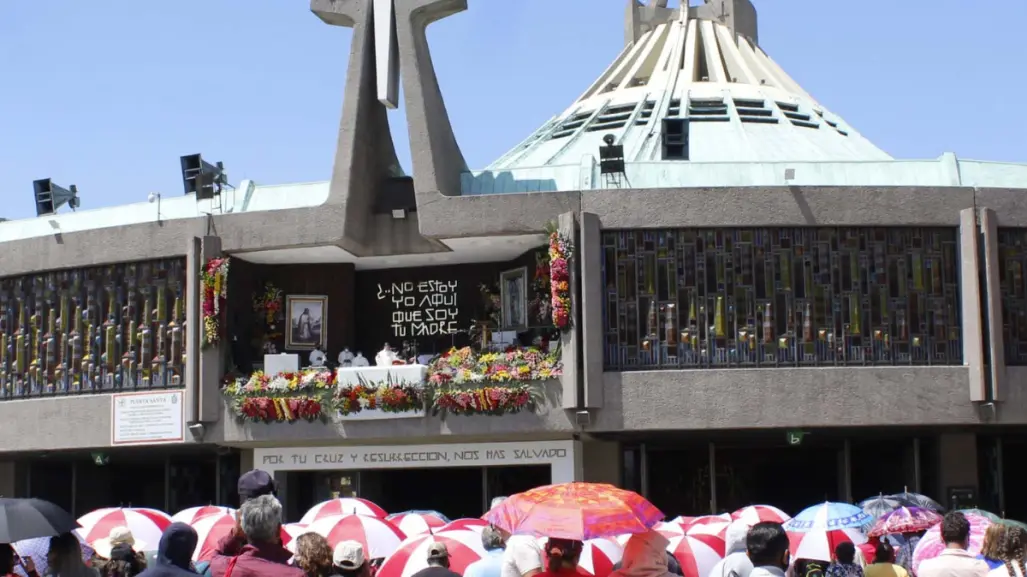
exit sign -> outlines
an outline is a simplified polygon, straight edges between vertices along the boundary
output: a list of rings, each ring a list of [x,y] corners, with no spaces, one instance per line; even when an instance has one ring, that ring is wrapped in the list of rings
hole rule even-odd
[[[797,446],[801,445],[804,437],[807,433],[800,431],[787,431],[787,442],[789,446]]]

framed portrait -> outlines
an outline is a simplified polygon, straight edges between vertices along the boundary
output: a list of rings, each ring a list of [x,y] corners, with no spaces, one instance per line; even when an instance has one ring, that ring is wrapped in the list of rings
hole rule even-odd
[[[286,334],[286,340],[285,349],[290,350],[313,350],[316,345],[320,345],[322,350],[326,350],[327,342],[327,296],[307,295],[286,295],[286,314],[289,324]]]
[[[502,330],[522,330],[527,328],[528,324],[527,306],[528,298],[528,293],[527,267],[516,268],[501,273],[500,285],[502,308]]]

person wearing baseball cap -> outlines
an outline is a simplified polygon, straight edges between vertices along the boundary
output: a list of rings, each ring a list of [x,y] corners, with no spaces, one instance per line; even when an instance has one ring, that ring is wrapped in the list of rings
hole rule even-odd
[[[253,469],[241,475],[237,483],[237,491],[239,495],[241,505],[265,495],[277,497],[277,486],[272,476],[268,472],[258,469]],[[239,555],[247,544],[247,540],[240,524],[241,509],[236,512],[236,527],[218,541],[213,556],[233,557]],[[270,553],[277,560],[287,560],[292,557],[292,553],[280,546]],[[201,575],[212,575],[209,563],[206,567],[196,567]]]
[[[450,556],[447,548],[445,544],[439,541],[434,541],[429,546],[427,552],[427,561],[428,567],[413,574],[411,577],[460,577],[460,575],[450,569]]]
[[[336,573],[339,577],[367,577],[370,573],[370,568],[360,542],[352,540],[346,540],[337,544],[333,552],[333,566]]]

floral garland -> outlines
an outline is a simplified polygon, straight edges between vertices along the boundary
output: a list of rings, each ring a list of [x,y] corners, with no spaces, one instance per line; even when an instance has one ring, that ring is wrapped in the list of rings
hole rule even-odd
[[[567,330],[571,323],[570,277],[569,272],[569,262],[573,254],[572,242],[552,226],[549,237],[549,266],[551,297],[551,316],[553,324],[560,330]]]
[[[356,385],[338,386],[334,372],[323,369],[310,369],[270,376],[258,371],[245,380],[228,381],[223,390],[234,413],[243,420],[266,423],[278,422],[319,421],[327,422],[336,413],[350,415],[366,409],[394,413],[410,412],[425,409],[425,399],[429,397],[418,386],[388,382],[370,383],[362,380]]]
[[[518,413],[524,410],[534,410],[540,402],[541,396],[539,389],[527,383],[513,386],[488,386],[470,389],[458,388],[439,388],[434,391],[433,406],[433,414],[445,413],[464,416],[475,415],[488,415],[495,416]]]
[[[227,384],[223,392],[230,400],[231,407],[237,415],[245,420],[268,423],[273,422],[286,422],[327,420],[330,413],[330,396],[334,386],[334,374],[329,370],[318,369],[298,372],[292,372],[271,376],[259,371],[254,373],[244,382],[240,380]]]
[[[512,348],[502,352],[489,352],[479,353],[468,347],[459,349],[453,348],[432,361],[428,368],[429,384],[439,387],[477,383],[501,383],[545,380],[562,375],[562,364],[559,349],[547,352],[537,348]]]
[[[273,284],[268,282],[261,293],[254,295],[253,304],[254,311],[262,314],[267,325],[272,327],[278,314],[282,309],[283,299],[283,292]]]
[[[334,396],[335,406],[338,412],[344,415],[359,413],[363,410],[378,410],[388,413],[404,413],[424,409],[425,399],[422,388],[414,385],[388,382],[377,384],[365,382],[361,377],[359,384],[339,387]]]
[[[229,257],[221,257],[208,260],[201,274],[202,293],[203,341],[205,346],[217,346],[221,339],[221,311],[227,296],[227,279],[229,268]]]

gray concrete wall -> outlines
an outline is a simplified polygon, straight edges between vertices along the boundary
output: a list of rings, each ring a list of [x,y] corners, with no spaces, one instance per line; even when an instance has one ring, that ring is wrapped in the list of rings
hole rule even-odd
[[[747,369],[615,372],[605,373],[605,405],[587,431],[591,432],[681,429],[686,430],[888,426],[920,425],[931,426],[960,426],[992,423],[1027,424],[1027,390],[1010,388],[1007,402],[999,406],[996,421],[981,418],[977,408],[968,399],[968,369],[964,367],[861,367],[857,368],[792,369]],[[1014,374],[1027,377],[1027,368]]]

